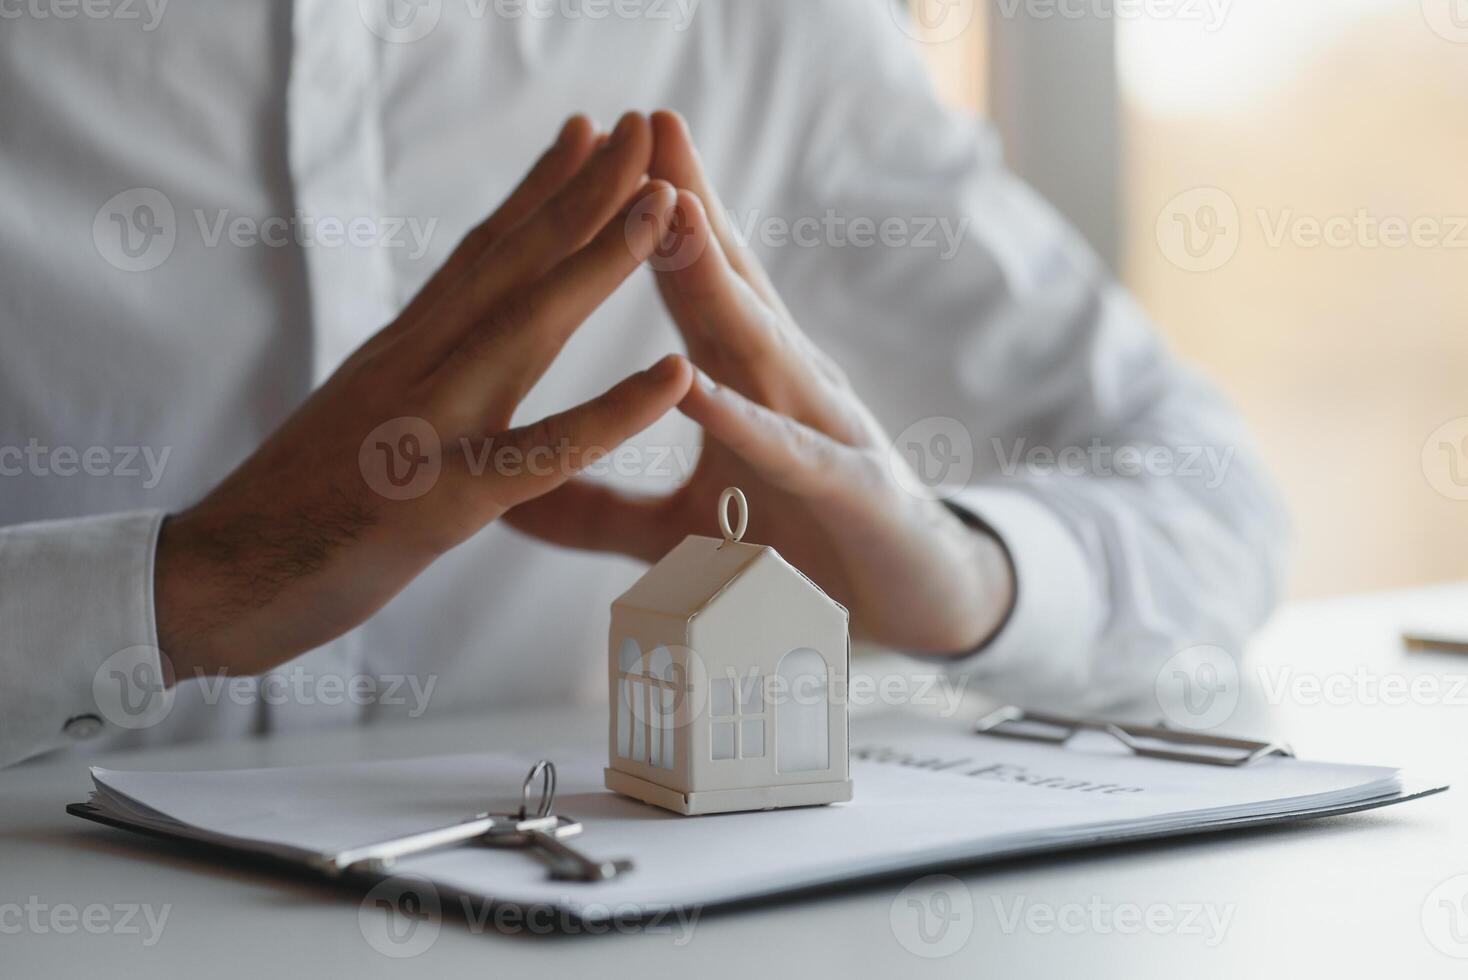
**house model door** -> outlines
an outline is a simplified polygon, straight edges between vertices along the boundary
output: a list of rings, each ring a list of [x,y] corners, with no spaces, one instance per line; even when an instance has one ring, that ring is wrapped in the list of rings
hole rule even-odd
[[[805,648],[790,651],[783,656],[777,668],[780,698],[777,704],[775,730],[777,745],[776,757],[777,771],[781,773],[824,771],[830,767],[829,723],[829,674],[824,657],[816,650]]]

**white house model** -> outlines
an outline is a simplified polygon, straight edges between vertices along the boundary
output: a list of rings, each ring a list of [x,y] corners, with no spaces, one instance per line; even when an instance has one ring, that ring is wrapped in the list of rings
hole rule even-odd
[[[844,697],[849,665],[848,612],[771,548],[742,542],[748,511],[742,494],[731,487],[719,502],[719,522],[724,539],[688,536],[612,605],[610,640],[610,764],[604,773],[608,789],[686,815],[826,804],[850,800],[847,710]],[[727,505],[731,498],[739,508],[738,530],[728,528]]]

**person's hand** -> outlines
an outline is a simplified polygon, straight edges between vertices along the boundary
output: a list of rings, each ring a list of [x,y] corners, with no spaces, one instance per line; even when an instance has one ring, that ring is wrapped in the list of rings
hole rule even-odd
[[[512,526],[565,546],[620,552],[654,562],[689,533],[710,534],[722,489],[738,485],[751,500],[748,540],[772,545],[850,610],[855,635],[900,650],[948,654],[970,652],[997,631],[1012,604],[1014,580],[1002,547],[992,536],[968,526],[943,505],[903,491],[889,467],[889,440],[838,369],[798,328],[755,257],[737,244],[681,119],[670,112],[653,115],[655,146],[651,175],[678,186],[678,244],[664,262],[654,261],[662,294],[700,374],[680,409],[705,430],[705,448],[688,483],[667,499],[631,499],[608,488],[578,479],[509,513]]]
[[[245,463],[199,504],[165,522],[156,558],[156,607],[160,647],[179,677],[218,672],[258,673],[326,642],[363,622],[437,558],[515,506],[553,490],[586,464],[669,412],[691,387],[692,371],[683,358],[672,356],[581,406],[525,427],[511,427],[513,412],[574,331],[658,246],[676,201],[675,189],[661,180],[645,183],[652,152],[651,126],[645,117],[629,113],[607,140],[584,118],[575,116],[504,206],[471,233],[398,319],[366,343]],[[627,222],[632,209],[649,220]]]

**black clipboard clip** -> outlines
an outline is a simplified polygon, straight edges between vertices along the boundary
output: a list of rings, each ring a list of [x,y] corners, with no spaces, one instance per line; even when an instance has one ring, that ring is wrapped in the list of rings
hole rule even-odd
[[[976,724],[975,734],[1031,741],[1063,746],[1079,733],[1085,731],[1106,734],[1120,743],[1137,756],[1179,762],[1236,768],[1248,766],[1267,757],[1294,757],[1294,751],[1285,743],[1212,735],[1160,726],[1150,726],[1089,719],[1079,719],[1007,706],[988,715]]]

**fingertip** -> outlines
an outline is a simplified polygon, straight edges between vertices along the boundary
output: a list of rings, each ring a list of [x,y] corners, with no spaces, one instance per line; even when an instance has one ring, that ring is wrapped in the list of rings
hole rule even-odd
[[[685,183],[690,179],[693,164],[691,135],[688,125],[681,115],[669,110],[661,110],[653,114],[652,121],[654,144],[652,166],[654,171]]]
[[[647,428],[674,408],[684,399],[693,379],[693,369],[685,357],[670,353],[645,370],[623,380],[607,396],[607,404],[619,406],[606,420],[606,424],[616,430],[615,441],[620,442]]]
[[[665,180],[655,178],[647,181],[643,186],[639,204],[642,209],[658,217],[660,224],[665,227],[670,222],[672,214],[678,200],[677,190],[672,184]]]
[[[714,228],[713,220],[706,203],[697,193],[686,188],[678,188],[675,206],[675,214],[685,222],[686,231],[698,242],[697,257],[701,258],[712,244],[711,250],[721,254]]]
[[[692,223],[706,226],[708,217],[706,208],[701,198],[694,192],[685,188],[678,188],[676,205],[688,220]]]
[[[671,224],[665,245],[667,254],[657,268],[659,272],[676,276],[685,288],[691,288],[703,295],[708,295],[732,269],[717,236],[708,206],[696,192],[681,188],[677,192],[670,220]]]
[[[613,138],[624,137],[629,134],[642,120],[641,114],[631,109],[620,116],[612,131]]]
[[[594,124],[586,114],[577,112],[571,115],[564,123],[557,138],[557,145],[566,146],[583,145],[597,136]]]
[[[633,110],[623,113],[611,134],[610,143],[618,145],[633,145],[645,150],[650,156],[652,145],[652,129],[648,118],[639,111]]]
[[[641,264],[655,255],[671,223],[676,194],[672,186],[664,181],[652,180],[643,184],[623,213],[622,226],[626,245],[636,263]],[[614,225],[609,225],[604,234],[614,234]]]
[[[669,354],[658,361],[642,373],[642,380],[647,387],[657,393],[655,400],[667,408],[671,408],[685,399],[690,388],[694,382],[694,368],[683,356],[676,354]]]
[[[691,131],[686,119],[682,114],[675,110],[665,108],[655,111],[650,118],[658,136],[680,136],[686,138],[690,137]]]
[[[710,417],[710,413],[722,390],[720,384],[712,378],[701,368],[690,362],[690,382],[678,405],[679,411],[692,420],[701,425]]]
[[[693,363],[686,356],[679,354],[670,354],[659,362],[668,375],[669,379],[677,381],[682,387],[693,383],[693,376],[694,370]]]
[[[694,376],[694,385],[702,394],[713,395],[718,393],[721,386],[702,368],[690,363]]]

